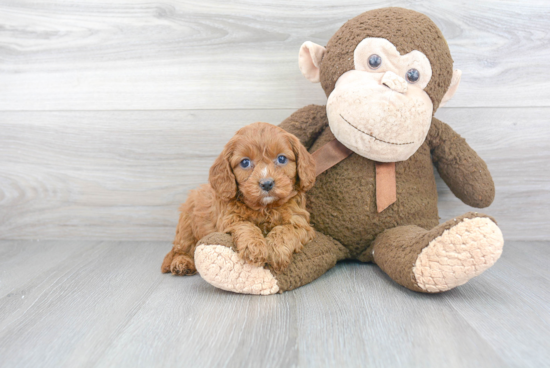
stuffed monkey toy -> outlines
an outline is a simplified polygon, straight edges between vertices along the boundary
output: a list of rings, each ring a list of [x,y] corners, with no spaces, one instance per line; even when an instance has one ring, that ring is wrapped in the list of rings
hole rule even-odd
[[[346,22],[334,35],[325,47],[309,42],[303,43],[299,55],[300,70],[309,81],[320,82],[328,98],[326,106],[311,105],[300,109],[279,125],[294,134],[315,157],[318,177],[315,186],[307,194],[307,207],[311,214],[311,222],[316,230],[316,237],[295,255],[289,267],[278,274],[267,267],[253,267],[240,260],[232,249],[231,235],[214,233],[202,239],[195,253],[196,267],[203,278],[214,286],[234,292],[265,295],[291,290],[311,282],[333,267],[339,260],[350,259],[375,263],[396,282],[410,290],[429,293],[442,292],[463,284],[492,266],[501,255],[503,244],[502,233],[492,217],[476,212],[470,212],[439,224],[436,183],[433,172],[433,165],[454,194],[466,204],[479,208],[490,206],[495,196],[494,183],[485,163],[453,129],[432,115],[455,94],[462,72],[453,69],[453,63],[447,43],[438,27],[424,14],[401,8],[384,8],[366,12]]]

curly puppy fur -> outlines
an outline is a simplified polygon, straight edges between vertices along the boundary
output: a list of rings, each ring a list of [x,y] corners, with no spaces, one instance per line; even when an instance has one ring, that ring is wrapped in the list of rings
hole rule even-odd
[[[311,188],[315,181],[315,161],[297,138],[278,127],[265,123],[254,123],[239,130],[227,144],[210,169],[209,182],[190,192],[187,201],[182,205],[173,248],[166,256],[161,268],[162,273],[171,272],[176,275],[195,275],[194,252],[198,240],[213,232],[232,233],[235,250],[245,262],[258,266],[269,265],[274,271],[279,272],[288,266],[294,253],[300,252],[303,246],[314,238],[315,232],[309,224],[309,214],[305,208],[305,192]],[[266,191],[260,184],[266,180],[273,181],[273,187]],[[249,159],[249,167],[241,165],[242,159]],[[282,154],[288,160],[281,164],[278,159]]]

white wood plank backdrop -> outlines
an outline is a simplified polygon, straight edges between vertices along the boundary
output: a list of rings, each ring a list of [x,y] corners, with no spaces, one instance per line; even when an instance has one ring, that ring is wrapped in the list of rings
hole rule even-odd
[[[308,83],[296,67],[299,45],[307,39],[322,44],[348,19],[364,11],[385,6],[402,6],[426,13],[440,26],[450,45],[456,67],[465,72],[456,98],[436,114],[463,135],[488,163],[497,184],[497,199],[486,212],[498,219],[507,239],[549,240],[550,173],[545,169],[550,159],[550,23],[550,2],[533,0],[513,1],[481,0],[474,2],[438,1],[185,1],[0,1],[0,239],[53,239],[170,240],[174,233],[178,207],[190,189],[205,181],[210,164],[237,127],[256,121],[278,123],[297,109],[311,103],[323,104],[326,99],[319,86]],[[469,210],[439,181],[441,217],[445,219]]]

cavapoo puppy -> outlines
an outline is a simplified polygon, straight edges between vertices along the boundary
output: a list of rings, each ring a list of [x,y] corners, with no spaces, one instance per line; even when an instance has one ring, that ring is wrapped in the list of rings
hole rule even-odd
[[[173,248],[166,256],[161,268],[163,273],[171,272],[176,275],[195,275],[194,253],[197,242],[205,236],[213,232],[232,233],[235,249],[241,258],[249,264],[260,266],[267,264],[276,272],[283,270],[289,265],[293,253],[299,252],[306,243],[313,239],[315,233],[309,222],[309,215],[305,206],[305,192],[312,187],[315,181],[315,161],[295,136],[276,126],[266,123],[255,123],[241,128],[225,147],[210,169],[209,182],[190,192],[187,201],[182,205]]]

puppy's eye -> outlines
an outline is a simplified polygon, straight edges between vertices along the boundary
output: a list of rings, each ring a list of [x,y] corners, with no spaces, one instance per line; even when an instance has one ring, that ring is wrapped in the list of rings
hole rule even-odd
[[[288,160],[286,156],[282,155],[279,155],[277,158],[278,165],[279,164],[286,164]]]
[[[413,83],[417,82],[420,77],[420,74],[418,70],[416,69],[409,69],[406,74],[406,78],[409,83]]]
[[[368,59],[368,64],[371,69],[378,69],[380,66],[382,62],[382,58],[378,55],[376,54],[372,54]]]
[[[245,168],[249,168],[251,164],[250,159],[246,158],[245,158],[241,160],[240,165],[241,167],[247,169]]]

